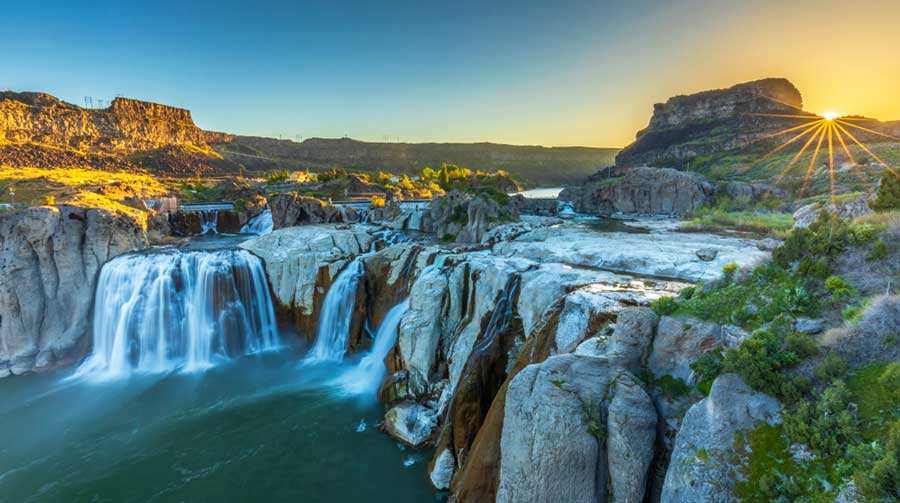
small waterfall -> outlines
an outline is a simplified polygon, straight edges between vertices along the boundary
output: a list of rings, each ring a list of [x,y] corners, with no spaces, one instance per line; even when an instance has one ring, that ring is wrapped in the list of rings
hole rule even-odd
[[[557,205],[557,215],[561,218],[574,218],[578,215],[575,211],[571,202],[563,201],[560,200]]]
[[[198,212],[199,216],[201,231],[201,236],[210,233],[217,234],[218,214],[218,210],[203,210]]]
[[[372,243],[368,252],[356,257],[338,274],[326,295],[318,318],[315,342],[306,361],[311,363],[327,361],[340,361],[346,353],[349,339],[349,333],[355,307],[357,289],[359,280],[364,274],[363,259],[377,252],[377,243],[389,245],[401,242],[405,238],[403,234],[393,230],[383,230],[374,233],[376,238]]]
[[[174,252],[121,255],[103,266],[96,290],[93,323],[93,352],[79,369],[78,374],[126,374],[132,371],[168,371],[180,368],[187,371],[205,368],[224,358],[276,348],[279,342],[273,307],[264,271],[258,258],[243,250],[221,250],[208,252]]]
[[[365,274],[362,260],[363,256],[359,256],[352,260],[344,270],[340,272],[326,294],[318,320],[315,343],[309,355],[308,360],[313,361],[340,361],[346,353],[359,280]]]
[[[375,336],[371,350],[361,359],[358,365],[340,379],[339,384],[344,391],[353,394],[365,394],[377,392],[386,372],[384,361],[388,354],[395,345],[398,335],[399,326],[404,315],[409,310],[409,299],[407,298],[396,305],[388,312],[379,327]]]
[[[249,220],[240,230],[241,233],[251,233],[259,235],[264,235],[273,231],[273,217],[270,209],[263,210],[263,212]]]

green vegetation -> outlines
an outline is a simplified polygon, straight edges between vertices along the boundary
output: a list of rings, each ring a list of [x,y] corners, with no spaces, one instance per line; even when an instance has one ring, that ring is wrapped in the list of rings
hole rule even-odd
[[[813,337],[794,331],[793,319],[799,316],[818,317],[823,309],[840,311],[849,324],[861,319],[870,303],[844,278],[833,273],[835,258],[851,249],[866,251],[868,260],[882,260],[888,256],[887,243],[878,235],[888,227],[882,217],[846,222],[824,212],[809,228],[790,230],[783,245],[774,251],[773,260],[746,273],[727,266],[722,279],[712,284],[683,291],[677,298],[661,298],[651,305],[659,314],[684,314],[724,324],[736,324],[753,332],[737,348],[704,354],[690,365],[700,379],[699,390],[707,392],[714,378],[722,373],[737,373],[754,389],[778,397],[785,406],[782,425],[762,425],[736,436],[735,447],[742,464],[735,492],[745,502],[832,502],[844,482],[852,479],[865,502],[897,501],[900,492],[900,362],[852,369],[850,363],[835,351],[822,355]],[[792,370],[813,357],[821,359],[808,378]],[[792,445],[806,446],[809,455],[793,457],[787,448]]]
[[[784,237],[794,224],[791,214],[771,212],[731,211],[719,208],[702,209],[696,216],[689,221],[682,224],[684,230],[708,231],[712,232],[730,230],[749,233],[762,236]]]
[[[805,503],[833,501],[840,486],[847,480],[853,480],[861,497],[867,502],[897,501],[900,496],[900,391],[900,363],[894,362],[887,365],[872,365],[848,374],[845,366],[832,367],[827,375],[841,374],[844,379],[833,377],[821,392],[787,407],[782,425],[762,425],[736,436],[735,448],[746,463],[741,469],[742,480],[736,484],[736,493],[744,502],[762,502],[779,501]],[[808,446],[811,455],[794,459],[788,451],[790,443]]]
[[[877,211],[884,211],[900,209],[900,173],[891,168],[886,168],[882,174],[875,201],[871,203],[871,207]]]
[[[873,244],[871,249],[867,255],[866,258],[867,261],[878,261],[882,260],[886,258],[888,253],[886,243],[881,239],[877,239]]]

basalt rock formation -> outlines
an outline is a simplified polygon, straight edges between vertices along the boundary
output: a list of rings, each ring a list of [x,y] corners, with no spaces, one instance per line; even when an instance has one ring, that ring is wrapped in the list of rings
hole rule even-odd
[[[274,229],[302,225],[325,223],[331,223],[354,222],[358,220],[356,213],[352,208],[340,208],[319,199],[294,193],[277,194],[269,199],[268,203],[272,213]]]
[[[767,135],[796,123],[788,119],[759,115],[764,114],[805,114],[802,110],[802,98],[795,86],[786,79],[770,78],[736,85],[727,89],[706,91],[686,96],[675,96],[664,103],[656,104],[648,126],[637,133],[635,141],[620,152],[616,158],[616,166],[649,166],[683,168],[692,158],[746,146],[761,139]]]
[[[564,189],[558,198],[572,203],[574,210],[580,213],[595,214],[626,213],[649,214],[684,215],[697,210],[713,201],[715,194],[715,187],[699,174],[679,171],[673,169],[639,167],[602,171],[591,177],[587,183]]]
[[[173,176],[190,176],[209,173],[238,173],[238,166],[223,159],[208,147],[206,139],[214,136],[196,126],[188,110],[154,103],[118,97],[105,109],[87,109],[64,102],[48,94],[27,92],[0,92],[0,157],[5,165],[34,167],[91,166],[106,169],[119,169],[137,166],[146,168],[156,173]]]
[[[117,255],[148,246],[144,224],[128,214],[93,208],[61,205],[30,208],[0,217],[0,377],[48,367],[61,360],[76,356],[77,349],[87,331],[98,273],[104,262]]]

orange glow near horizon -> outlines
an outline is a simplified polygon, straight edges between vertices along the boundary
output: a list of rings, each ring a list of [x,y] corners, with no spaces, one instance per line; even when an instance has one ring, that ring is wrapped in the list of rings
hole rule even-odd
[[[849,128],[877,135],[900,142],[900,138],[874,130],[852,122],[850,120],[862,122],[866,119],[855,119],[846,120],[835,112],[825,112],[819,116],[779,114],[753,114],[778,118],[795,118],[804,120],[803,124],[785,129],[769,135],[764,138],[774,138],[800,129],[801,131],[771,150],[759,160],[764,160],[804,137],[806,140],[802,147],[791,159],[774,180],[776,185],[790,172],[802,156],[815,144],[805,172],[803,183],[800,192],[801,198],[805,193],[810,181],[815,173],[816,164],[827,138],[827,162],[832,201],[835,197],[835,162],[834,158],[835,138],[851,163],[853,172],[858,176],[864,176],[846,143],[845,136],[894,175],[900,177],[900,173],[882,159],[857,138]]]

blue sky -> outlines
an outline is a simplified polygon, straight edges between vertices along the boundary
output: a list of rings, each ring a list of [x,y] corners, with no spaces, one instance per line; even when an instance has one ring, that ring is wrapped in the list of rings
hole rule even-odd
[[[653,104],[669,96],[769,76],[791,77],[808,98],[829,107],[825,94],[836,95],[837,83],[826,87],[818,75],[846,74],[851,62],[811,61],[803,53],[814,50],[831,23],[851,23],[868,48],[894,33],[884,19],[899,13],[896,3],[873,1],[871,9],[838,12],[840,3],[795,1],[790,8],[764,0],[752,2],[692,0],[676,2],[525,2],[230,2],[22,2],[4,6],[0,27],[5,44],[0,56],[0,88],[45,91],[80,105],[86,95],[107,100],[118,94],[189,108],[202,128],[239,133],[292,138],[349,136],[366,140],[441,141],[493,141],[522,144],[624,146],[647,121]],[[870,58],[852,70],[854,79],[894,72],[897,60]],[[852,112],[893,113],[893,103],[861,111],[863,100]]]

